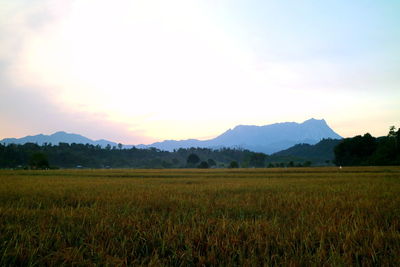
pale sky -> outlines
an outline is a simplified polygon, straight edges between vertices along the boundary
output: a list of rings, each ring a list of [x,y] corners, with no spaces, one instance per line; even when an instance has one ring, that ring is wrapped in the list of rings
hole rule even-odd
[[[0,138],[53,133],[60,130],[81,134],[92,139],[102,138],[127,144],[149,143],[166,139],[211,138],[239,124],[261,125],[289,121],[302,122],[310,118],[325,119],[338,134],[348,137],[369,132],[375,136],[386,135],[390,125],[400,126],[400,1],[348,0],[305,1],[295,0],[201,0],[110,0],[0,0]]]

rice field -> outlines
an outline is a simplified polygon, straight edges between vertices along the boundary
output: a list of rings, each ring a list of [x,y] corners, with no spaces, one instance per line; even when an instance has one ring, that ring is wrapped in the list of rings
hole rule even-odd
[[[127,170],[92,170],[0,171],[0,266],[51,266],[67,265],[86,266],[97,265],[120,266],[253,266],[287,265],[292,266],[400,266],[400,167],[355,167],[346,168],[232,169]]]

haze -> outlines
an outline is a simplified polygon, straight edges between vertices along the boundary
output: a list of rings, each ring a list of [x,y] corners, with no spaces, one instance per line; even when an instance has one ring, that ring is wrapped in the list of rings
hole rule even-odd
[[[26,0],[0,1],[0,139],[42,133],[49,134],[60,130],[82,134],[93,139],[103,138],[127,144],[149,143],[166,139],[211,138],[238,124],[250,124],[261,125],[286,121],[301,122],[312,117],[325,119],[336,132],[345,137],[368,132],[376,136],[385,135],[392,124],[400,127],[400,1],[394,1],[230,1],[226,0],[178,1],[78,0],[74,1]]]

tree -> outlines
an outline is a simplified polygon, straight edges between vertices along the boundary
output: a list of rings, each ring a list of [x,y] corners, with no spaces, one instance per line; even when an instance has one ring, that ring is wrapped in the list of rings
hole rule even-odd
[[[205,169],[209,168],[209,165],[206,161],[202,161],[198,166],[198,168]]]
[[[305,167],[309,167],[313,164],[312,163],[311,161],[308,161],[304,162],[303,166]]]
[[[172,159],[172,164],[176,166],[178,166],[180,162],[179,159],[175,158]]]
[[[237,161],[231,161],[229,165],[229,168],[239,168],[239,165]]]
[[[249,165],[252,167],[265,167],[265,163],[266,155],[263,153],[252,153],[250,156]]]
[[[118,146],[119,150],[122,150],[123,145],[120,143],[118,143]]]
[[[363,135],[365,136],[357,136],[345,139],[335,147],[334,151],[335,153],[335,159],[334,164],[342,166],[374,165],[378,166],[389,165],[400,165],[400,131],[396,131],[396,127],[391,126],[388,135],[383,137],[375,138],[368,134]]]
[[[190,154],[187,158],[187,164],[191,166],[193,166],[200,162],[200,158],[195,154],[194,153]]]
[[[400,152],[400,128],[399,128],[396,135],[396,143],[397,151]]]
[[[207,162],[210,167],[216,166],[216,162],[212,159],[208,159]]]
[[[396,137],[397,133],[396,132],[396,127],[394,126],[390,126],[389,130],[388,137]]]
[[[391,139],[389,140],[393,140],[395,148],[395,150],[399,150],[400,142],[400,127],[396,133],[396,128],[395,126],[391,126],[389,131],[388,136]]]
[[[335,165],[346,166],[369,165],[371,164],[371,157],[375,152],[377,148],[377,143],[376,138],[372,137],[368,132],[363,136],[359,135],[352,138],[345,139],[335,147],[334,151],[335,155]]]
[[[29,164],[32,169],[44,169],[49,168],[49,163],[46,154],[45,154],[41,152],[36,152],[32,154],[29,160]]]

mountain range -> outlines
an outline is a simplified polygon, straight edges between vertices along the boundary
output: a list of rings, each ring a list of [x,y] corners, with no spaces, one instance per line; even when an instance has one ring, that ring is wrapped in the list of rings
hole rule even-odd
[[[332,130],[328,125],[325,120],[310,119],[301,123],[291,122],[277,123],[263,126],[245,125],[240,125],[228,130],[215,138],[203,141],[194,139],[183,140],[179,141],[172,140],[168,140],[147,145],[139,145],[138,148],[145,148],[154,147],[163,150],[171,151],[175,149],[195,147],[212,148],[230,147],[246,149],[256,152],[260,152],[270,154],[283,150],[298,144],[315,144],[324,139],[342,139],[342,137]]]
[[[325,120],[310,119],[301,123],[291,122],[277,123],[263,126],[247,125],[240,125],[228,130],[215,138],[207,140],[190,139],[177,141],[175,140],[168,140],[147,145],[137,145],[136,148],[148,148],[153,147],[161,150],[172,151],[175,149],[195,147],[216,149],[224,147],[247,149],[252,151],[270,154],[287,149],[297,144],[308,144],[312,145],[317,143],[323,139],[342,139],[342,137],[333,131],[328,125]],[[57,144],[61,142],[68,143],[79,143],[97,145],[104,147],[108,145],[117,147],[117,143],[103,139],[95,141],[78,134],[72,134],[64,132],[57,132],[51,135],[45,135],[41,134],[33,136],[28,136],[21,138],[7,138],[0,141],[0,143],[7,144],[13,143],[18,144],[23,144],[29,142],[36,143],[40,145],[47,143]],[[132,146],[124,145],[125,149]]]
[[[83,144],[100,145],[101,147],[105,147],[108,145],[113,146],[117,146],[117,143],[102,139],[98,140],[92,140],[88,138],[78,134],[71,133],[67,133],[63,131],[60,131],[53,134],[49,135],[40,134],[32,136],[28,136],[20,138],[6,138],[0,141],[0,143],[5,144],[16,144],[35,143],[39,145],[42,145],[46,143],[56,145],[59,143],[64,143],[73,144],[71,143]]]

